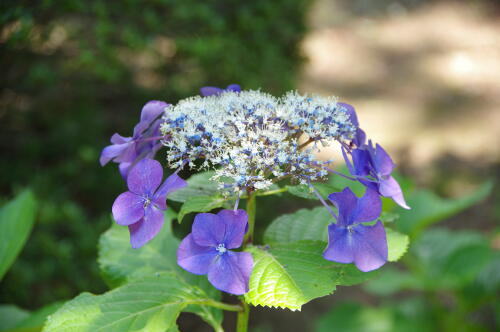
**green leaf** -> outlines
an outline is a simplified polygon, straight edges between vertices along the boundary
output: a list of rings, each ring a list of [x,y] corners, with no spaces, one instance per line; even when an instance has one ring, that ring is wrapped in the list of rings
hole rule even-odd
[[[356,332],[360,331],[369,332],[376,332],[391,331],[387,328],[392,325],[392,318],[389,311],[385,308],[374,309],[362,307],[359,303],[343,303],[336,306],[329,312],[325,315],[321,316],[317,323],[316,332],[330,332],[334,330],[345,332]]]
[[[434,331],[439,330],[436,325],[435,314],[431,309],[428,303],[422,299],[418,298],[412,298],[400,302],[394,305],[386,304],[382,306],[374,307],[364,306],[358,303],[352,303],[350,302],[338,304],[327,313],[319,318],[314,331],[319,332],[341,331],[344,332],[398,332],[402,331],[407,332]]]
[[[0,213],[0,280],[1,280],[23,247],[31,231],[35,219],[36,207],[36,202],[34,196],[31,191],[27,190],[20,194],[14,199],[1,208]]]
[[[102,295],[93,295],[85,292],[67,303],[53,315],[49,316],[43,332],[114,332],[142,331],[153,332],[162,332],[176,327],[176,320],[179,315],[188,305],[197,304],[203,304],[212,300],[197,288],[195,288],[181,280],[178,276],[172,273],[158,273],[154,275],[141,277]]]
[[[291,194],[302,198],[314,200],[318,200],[317,196],[313,192],[308,185],[301,184],[303,185],[288,186],[288,192]],[[340,191],[339,188],[329,183],[317,182],[319,183],[313,183],[313,185],[323,198],[325,198],[331,193]]]
[[[375,274],[359,272],[352,264],[340,264],[325,260],[322,255],[325,246],[324,242],[310,241],[302,241],[292,243],[276,244],[266,247],[250,247],[245,250],[253,254],[254,266],[250,280],[250,290],[245,295],[245,301],[250,304],[273,307],[286,308],[293,310],[300,310],[302,305],[316,298],[333,293],[337,285],[348,285],[366,280]]]
[[[487,239],[479,233],[472,231],[464,231],[456,232],[443,229],[433,229],[423,233],[421,237],[411,247],[413,273],[388,268],[382,270],[380,276],[365,285],[365,289],[377,295],[386,296],[399,291],[408,290],[421,291],[451,289],[468,285],[476,278],[479,283],[482,277],[487,276],[489,282],[497,277],[492,269],[493,275],[489,275],[489,271],[495,258],[493,251],[488,245]]]
[[[294,213],[283,215],[277,218],[269,225],[264,234],[264,239],[265,243],[286,243],[304,240],[319,240],[324,242],[328,242],[328,225],[333,221],[332,217],[324,207],[317,207],[311,210],[307,209],[301,209]],[[388,244],[388,260],[392,262],[399,260],[407,250],[409,244],[409,240],[408,236],[395,231],[390,228],[386,227],[386,233]]]
[[[288,186],[288,192],[293,195],[301,198],[310,199],[312,200],[317,199],[316,195],[313,193],[308,185],[296,185],[294,186]]]
[[[20,308],[19,308],[14,305],[0,305],[0,332],[8,331],[14,328],[18,324],[29,316],[29,312]]]
[[[487,238],[479,233],[471,230],[465,231],[453,231],[437,228],[426,231],[414,244],[411,251],[415,257],[415,263],[420,271],[420,275],[427,289],[454,288],[465,285],[473,280],[494,258],[493,250],[489,247]]]
[[[218,195],[212,196],[195,196],[188,198],[182,206],[178,214],[178,222],[180,223],[186,214],[196,212],[208,212],[216,208],[222,207],[227,200],[225,197]]]
[[[469,195],[456,199],[444,199],[427,190],[420,190],[412,193],[408,198],[408,204],[412,210],[405,210],[401,209],[397,212],[400,214],[400,220],[395,224],[400,231],[413,237],[417,236],[422,230],[434,223],[438,222],[458,213],[463,210],[486,198],[490,193],[493,187],[493,181],[487,181],[478,189]]]
[[[129,232],[127,227],[120,226],[115,223],[101,236],[99,243],[99,250],[98,261],[103,278],[110,287],[116,287],[125,283],[127,279],[132,278],[138,275],[151,274],[160,271],[175,271],[179,269],[176,263],[176,252],[179,241],[171,234],[169,220],[166,220],[165,225],[157,236],[148,243],[139,249],[133,249],[130,244],[129,239]]]
[[[318,240],[326,242],[328,238],[328,234],[327,230],[328,224],[334,221],[332,217],[323,206],[310,209],[302,209],[290,214],[285,214],[277,218],[269,225],[264,234],[264,243],[283,243],[294,242],[302,240]]]
[[[385,224],[393,223],[396,222],[399,218],[399,214],[391,212],[382,211],[381,215],[379,219]]]
[[[9,318],[3,316],[0,308],[0,332],[36,332],[41,331],[46,320],[48,316],[52,314],[58,310],[62,306],[63,302],[57,302],[52,304],[45,306],[31,313],[24,312],[22,319],[16,321],[15,325],[9,326],[11,327],[7,329],[3,329],[6,325],[2,323]]]
[[[104,279],[112,288],[123,284],[129,280],[142,275],[149,275],[166,271],[176,273],[178,277],[201,290],[215,300],[220,299],[220,292],[210,285],[205,276],[199,276],[191,274],[181,269],[176,262],[176,252],[180,241],[173,236],[171,229],[172,218],[175,214],[167,213],[164,227],[154,239],[139,249],[132,249],[129,242],[129,235],[127,227],[120,226],[114,223],[111,228],[102,235],[99,244],[99,253],[98,262]],[[192,305],[187,307],[185,311],[196,313],[217,330],[222,322],[222,311],[212,307]]]
[[[477,283],[481,285],[485,290],[491,294],[500,294],[500,251],[496,250],[498,251],[493,252],[493,257],[487,265],[480,272],[477,277]]]
[[[393,268],[388,267],[383,269],[378,277],[371,280],[362,287],[369,292],[381,296],[388,296],[400,291],[407,290],[421,290],[423,287],[420,281],[417,276],[409,273],[405,271],[401,271]]]
[[[406,252],[408,248],[409,244],[409,239],[408,235],[400,233],[390,228],[385,227],[388,247],[388,261],[393,262],[398,261]]]
[[[208,171],[192,175],[187,181],[188,185],[185,187],[168,195],[168,199],[173,201],[180,202],[186,202],[189,198],[197,196],[211,196],[216,195],[219,191],[217,187],[217,183],[209,179],[215,174],[213,171]]]

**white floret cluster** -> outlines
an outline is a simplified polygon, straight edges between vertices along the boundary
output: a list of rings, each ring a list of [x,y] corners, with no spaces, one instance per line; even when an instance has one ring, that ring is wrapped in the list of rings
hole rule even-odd
[[[325,163],[315,159],[314,152],[319,148],[318,144],[325,144],[334,140],[340,141],[352,139],[356,129],[350,121],[347,111],[337,103],[335,98],[316,96],[301,95],[296,92],[290,92],[279,98],[260,91],[247,90],[239,92],[228,91],[216,96],[203,97],[199,96],[189,98],[179,101],[177,105],[166,108],[161,127],[162,134],[168,137],[162,142],[169,150],[167,161],[171,167],[178,167],[188,160],[191,167],[195,167],[194,160],[202,160],[200,168],[216,170],[214,178],[225,192],[240,191],[246,188],[265,189],[279,179],[290,177],[301,183],[318,180],[328,174],[321,166]],[[298,141],[301,136],[311,143],[303,147]]]

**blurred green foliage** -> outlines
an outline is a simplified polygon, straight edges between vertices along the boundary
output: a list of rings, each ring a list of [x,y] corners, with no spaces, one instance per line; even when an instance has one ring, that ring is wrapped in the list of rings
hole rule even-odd
[[[19,194],[12,200],[6,203],[0,207],[0,281],[24,246],[31,232],[35,219],[37,207],[37,201],[30,190],[25,190]],[[34,332],[41,330],[47,316],[53,313],[60,307],[61,303],[53,303],[31,313],[12,304],[0,304],[0,332],[25,332],[29,331]]]
[[[36,210],[36,201],[31,191],[27,190],[19,195],[15,199],[1,207],[0,212],[0,233],[2,236],[0,243],[0,280],[1,280],[20,252],[24,245],[32,229],[34,223]]]
[[[305,16],[309,0],[250,1],[222,0],[81,1],[77,0],[0,2],[0,130],[1,134],[0,193],[6,197],[28,183],[40,199],[40,209],[34,233],[20,257],[0,285],[0,296],[4,302],[14,302],[26,308],[34,308],[57,299],[69,298],[83,290],[99,292],[104,290],[95,261],[97,237],[107,228],[112,200],[124,187],[114,164],[100,169],[97,161],[100,151],[114,132],[129,135],[143,105],[149,99],[161,99],[171,102],[196,93],[200,86],[239,83],[246,88],[260,88],[277,94],[293,87],[296,69],[301,60],[297,45],[305,30]]]

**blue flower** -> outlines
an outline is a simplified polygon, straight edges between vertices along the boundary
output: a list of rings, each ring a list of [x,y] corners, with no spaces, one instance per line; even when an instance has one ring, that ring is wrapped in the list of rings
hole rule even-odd
[[[140,122],[134,128],[133,137],[124,137],[116,133],[111,138],[112,145],[105,147],[102,152],[100,158],[100,162],[102,167],[110,161],[119,163],[120,172],[125,179],[131,167],[141,160],[147,158],[153,158],[156,153],[161,147],[160,138],[160,116],[164,111],[168,104],[162,101],[149,101],[143,108],[141,112]]]
[[[366,145],[366,134],[359,126],[357,115],[353,106],[345,103],[337,103],[341,108],[345,109],[349,117],[351,123],[356,127],[356,131],[350,146],[342,145],[342,150],[343,156],[351,174],[356,176],[357,179],[366,186],[378,191],[380,195],[391,198],[403,208],[410,209],[406,203],[401,189],[398,183],[391,174],[395,166],[391,158],[383,148],[378,143],[374,148],[371,139]],[[350,151],[352,159],[352,164],[349,159],[346,150]]]
[[[356,132],[354,138],[352,139],[352,143],[356,146],[361,146],[365,143],[366,137],[366,135],[364,131],[360,128],[359,127],[359,123],[355,109],[352,105],[346,103],[338,102],[337,105],[346,110],[347,113],[349,117],[349,119],[352,124],[352,125],[356,127]]]
[[[226,87],[226,89],[222,89],[217,87],[208,86],[200,88],[200,94],[205,97],[215,95],[219,95],[224,92],[229,91],[238,92],[242,91],[240,85],[236,84],[231,84]]]
[[[231,250],[240,247],[248,226],[248,214],[243,210],[222,210],[217,214],[201,213],[196,216],[192,227],[192,232],[185,237],[179,246],[177,253],[177,262],[184,269],[194,274],[203,275],[208,273],[208,280],[215,288],[228,293],[240,295],[249,291],[249,280],[253,265],[253,260],[251,254],[246,252],[235,252]]]
[[[410,209],[405,200],[399,184],[391,174],[395,166],[391,158],[383,148],[378,144],[374,147],[371,141],[351,151],[353,164],[351,164],[345,155],[347,165],[350,170],[351,174],[356,175],[361,183],[368,187],[378,191],[380,195],[391,198],[402,207],[406,209]]]
[[[337,220],[337,223],[328,225],[328,245],[323,254],[325,259],[341,263],[354,263],[359,270],[366,272],[377,269],[386,263],[388,256],[388,250],[385,230],[380,220],[371,226],[361,224],[375,220],[381,215],[381,201],[377,192],[367,187],[364,197],[357,198],[350,188],[345,188],[342,192],[330,194],[328,198],[337,206],[339,212]]]
[[[129,191],[120,194],[115,201],[112,208],[112,213],[115,220],[119,225],[128,226],[130,234],[130,241],[133,248],[139,248],[155,237],[162,228],[164,220],[164,212],[167,208],[166,203],[166,197],[170,193],[186,186],[186,182],[174,173],[161,184],[163,176],[163,170],[161,165],[158,161],[150,159],[144,159],[138,163],[130,172],[127,181]]]

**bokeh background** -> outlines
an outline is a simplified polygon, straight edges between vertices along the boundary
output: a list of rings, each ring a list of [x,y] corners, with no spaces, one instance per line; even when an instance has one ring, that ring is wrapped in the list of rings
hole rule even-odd
[[[32,188],[41,203],[36,225],[24,250],[0,285],[0,303],[12,303],[31,310],[55,301],[68,299],[83,291],[104,292],[106,287],[99,275],[96,260],[98,237],[110,224],[110,205],[124,186],[113,164],[102,168],[98,164],[99,153],[114,132],[129,135],[143,105],[150,98],[174,102],[198,92],[199,87],[206,85],[224,86],[233,83],[278,94],[294,88],[302,92],[334,95],[356,106],[363,128],[392,154],[402,174],[418,187],[427,188],[443,197],[453,198],[469,194],[486,181],[498,181],[500,170],[500,2],[491,0],[458,1],[404,0],[258,0],[248,1],[226,0],[191,0],[111,1],[45,0],[41,1],[1,1],[0,7],[0,195],[6,200],[26,186]],[[313,331],[318,325],[317,320],[338,305],[340,311],[345,300],[372,307],[366,315],[380,316],[386,297],[368,292],[361,287],[338,289],[336,296],[324,298],[306,305],[302,313],[256,309],[251,317],[254,331]],[[497,256],[499,247],[500,193],[496,185],[488,198],[441,223],[450,230],[472,230],[485,235]],[[499,305],[490,299],[471,312],[472,330],[493,331],[498,327]],[[205,327],[193,316],[185,315],[180,320],[190,331],[204,331]],[[259,212],[264,219],[277,212],[293,212],[293,205],[285,201],[272,211],[263,208]],[[455,299],[444,291],[442,308],[455,308]],[[374,324],[374,331],[390,331],[384,325]],[[497,260],[492,275],[498,278],[500,267]],[[448,332],[452,325],[442,324]]]

